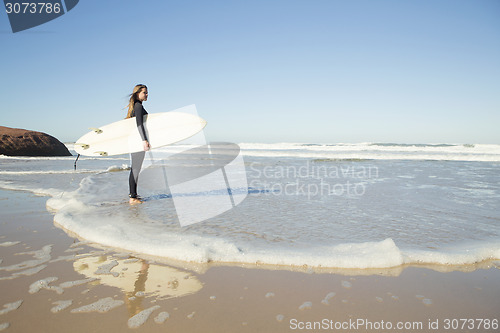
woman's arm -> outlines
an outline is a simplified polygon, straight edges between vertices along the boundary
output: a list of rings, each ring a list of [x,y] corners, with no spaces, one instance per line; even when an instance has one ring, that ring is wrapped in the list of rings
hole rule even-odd
[[[147,137],[144,125],[144,118],[143,107],[141,103],[135,103],[134,108],[134,112],[135,114],[137,127],[144,144],[144,149],[145,151],[150,149],[149,143]]]

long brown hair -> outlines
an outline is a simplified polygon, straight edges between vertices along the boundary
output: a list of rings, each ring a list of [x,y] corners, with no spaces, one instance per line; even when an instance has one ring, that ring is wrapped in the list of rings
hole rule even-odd
[[[147,89],[147,86],[143,84],[138,84],[134,87],[133,91],[134,92],[128,96],[130,96],[128,106],[128,110],[126,118],[131,118],[132,116],[135,102],[138,101],[138,95],[141,91],[143,88]]]

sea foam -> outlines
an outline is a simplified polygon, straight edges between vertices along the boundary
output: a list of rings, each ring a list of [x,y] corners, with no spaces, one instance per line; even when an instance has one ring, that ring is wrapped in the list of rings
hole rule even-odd
[[[237,207],[213,219],[184,228],[179,227],[174,206],[167,188],[158,193],[150,190],[148,202],[136,207],[128,206],[128,171],[128,165],[116,165],[121,158],[83,158],[83,170],[72,173],[73,159],[24,158],[28,169],[17,162],[23,158],[0,158],[3,175],[0,171],[0,188],[27,191],[50,196],[46,206],[55,213],[55,223],[88,241],[127,251],[198,263],[217,262],[280,265],[300,267],[367,268],[384,268],[410,264],[437,264],[456,265],[471,264],[490,259],[500,259],[500,229],[498,211],[500,193],[497,163],[500,159],[500,145],[412,145],[365,143],[355,144],[241,144],[249,182],[249,196]],[[278,170],[279,165],[299,170],[313,163],[327,170],[338,170],[348,166],[355,170],[371,167],[379,171],[361,178],[340,173],[313,177],[299,174],[295,178],[279,179],[275,173],[267,179],[265,169]],[[364,190],[353,195],[332,195],[328,192],[314,197],[272,189],[287,189],[296,182],[299,189],[322,185],[321,181],[332,186],[344,186],[350,181]],[[39,258],[0,269],[17,270],[39,267],[51,259],[49,254]],[[213,196],[219,193],[186,193],[192,196]],[[180,147],[166,147],[163,151],[171,153]],[[262,185],[266,182],[271,186],[269,191]],[[65,170],[60,163],[67,163]]]
[[[79,313],[94,312],[105,313],[111,310],[124,304],[125,302],[121,300],[115,300],[111,297],[108,297],[100,299],[99,300],[93,303],[86,305],[80,307],[75,309],[71,310],[71,313]]]
[[[489,259],[500,258],[500,249],[497,242],[487,243],[479,242],[476,248],[472,245],[465,247],[444,247],[439,251],[428,251],[410,248],[402,250],[392,238],[378,241],[352,242],[327,244],[289,247],[284,244],[242,242],[227,236],[218,237],[207,234],[192,234],[181,228],[174,228],[161,222],[154,223],[140,223],[129,214],[130,209],[125,202],[121,204],[111,201],[115,191],[106,199],[106,189],[101,188],[99,181],[91,176],[82,181],[79,189],[73,192],[67,192],[62,196],[48,200],[47,206],[58,211],[54,219],[58,224],[83,238],[93,242],[125,250],[184,261],[201,263],[214,262],[240,263],[343,268],[383,268],[415,263],[458,264],[470,264]],[[96,205],[96,200],[106,203],[102,212]],[[112,215],[105,209],[107,204],[113,211]],[[116,209],[117,205],[124,205],[122,209]],[[90,193],[99,193],[100,198]]]

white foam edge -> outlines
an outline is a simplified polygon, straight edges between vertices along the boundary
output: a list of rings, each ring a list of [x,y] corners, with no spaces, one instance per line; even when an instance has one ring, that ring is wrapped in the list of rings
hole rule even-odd
[[[88,241],[123,250],[187,262],[202,263],[214,262],[248,264],[260,264],[333,268],[387,268],[400,266],[406,264],[434,264],[457,265],[473,264],[486,260],[500,258],[500,247],[499,243],[462,244],[458,247],[445,249],[438,251],[400,250],[391,238],[376,242],[350,243],[302,248],[276,247],[257,248],[238,244],[224,239],[206,235],[187,235],[180,232],[166,230],[159,233],[157,227],[127,221],[118,217],[102,216],[96,213],[94,208],[87,205],[78,198],[78,189],[59,198],[52,198],[47,201],[47,207],[57,210],[53,221]],[[93,181],[88,176],[80,184],[91,186]]]
[[[57,197],[62,195],[65,192],[58,189],[52,188],[41,188],[29,187],[25,185],[16,184],[12,182],[4,181],[0,181],[0,189],[19,191],[23,191],[30,192],[36,195],[45,196]]]
[[[75,194],[75,191],[71,192],[62,191],[61,189],[50,188],[30,187],[25,184],[18,184],[11,181],[0,181],[0,189],[19,191],[25,191],[30,192],[36,195],[45,196],[49,196],[55,199],[60,198],[67,193]],[[81,173],[86,173],[99,174],[103,173],[123,171],[130,170],[130,166],[127,164],[123,164],[119,166],[115,165],[109,167],[105,170],[88,171],[79,172]],[[45,172],[19,172],[18,174],[42,174]],[[65,174],[67,173],[69,174],[78,173],[78,172],[68,171],[70,172],[62,171],[61,173]],[[49,207],[58,210],[57,205],[53,202],[52,206],[56,206],[56,207]],[[54,170],[54,174],[58,174],[60,173],[55,171]],[[52,173],[52,171],[47,171],[47,173]],[[85,181],[85,177],[82,181]]]
[[[500,162],[500,154],[477,154],[455,153],[440,153],[436,154],[409,152],[395,152],[373,151],[347,152],[325,151],[320,152],[308,151],[297,151],[287,150],[277,151],[255,150],[242,150],[243,157],[269,157],[323,159],[331,158],[336,160],[349,159],[387,160],[424,160],[429,161],[433,160],[438,161],[463,161],[468,162],[472,161],[477,162]]]
[[[500,154],[500,145],[496,144],[479,144],[467,145],[459,143],[450,143],[442,144],[436,143],[432,144],[401,144],[375,143],[368,142],[364,143],[344,143],[322,144],[300,143],[238,143],[242,150],[287,150],[334,151],[375,151],[398,152],[423,152],[460,153],[477,153]]]
[[[82,169],[74,170],[68,169],[70,170],[49,170],[27,171],[0,171],[0,175],[41,175],[62,174],[78,174],[93,173],[97,173],[101,171],[102,170],[96,170]]]
[[[9,160],[58,160],[73,161],[76,159],[76,155],[68,156],[51,157],[41,156],[15,156],[1,155],[0,153],[0,159]],[[79,160],[103,160],[101,159],[110,160],[130,160],[129,156],[125,157],[122,155],[118,155],[116,156],[112,156],[102,157],[98,156],[94,157],[90,156],[80,156]]]
[[[427,264],[460,265],[473,264],[486,260],[500,258],[500,247],[498,243],[492,243],[451,248],[439,251],[406,250],[402,252],[391,238],[376,242],[349,243],[327,246],[319,246],[303,248],[272,247],[258,248],[239,245],[230,241],[210,236],[186,235],[178,232],[168,231],[159,233],[157,228],[152,228],[147,225],[135,226],[128,225],[123,220],[106,217],[93,217],[72,214],[64,208],[55,214],[55,221],[64,228],[70,230],[83,238],[103,245],[144,254],[187,262],[204,263],[212,262],[246,264],[261,264],[295,266],[305,266],[329,268],[352,268],[356,269],[397,267],[406,264]]]
[[[147,225],[128,225],[122,219],[96,215],[94,208],[85,204],[78,195],[78,190],[71,192],[63,192],[53,189],[33,189],[0,181],[0,187],[16,190],[22,190],[53,197],[47,201],[47,207],[56,211],[54,219],[57,224],[88,241],[123,250],[187,262],[201,263],[214,262],[246,264],[260,264],[333,268],[387,268],[400,266],[406,264],[425,264],[462,265],[473,264],[487,260],[500,259],[500,246],[498,242],[461,244],[452,248],[446,248],[439,251],[411,250],[400,250],[391,238],[376,242],[350,243],[327,246],[318,246],[299,249],[282,247],[250,248],[216,237],[191,235],[170,231],[159,233],[157,228],[152,228]],[[82,182],[91,181],[88,176]]]

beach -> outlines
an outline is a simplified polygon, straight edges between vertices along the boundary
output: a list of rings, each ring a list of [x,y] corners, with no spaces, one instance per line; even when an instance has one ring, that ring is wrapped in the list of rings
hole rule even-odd
[[[486,261],[475,265],[453,266],[402,267],[365,270],[295,268],[265,265],[231,265],[175,263],[166,264],[159,258],[153,258],[86,243],[69,236],[54,224],[53,215],[45,210],[46,197],[22,191],[4,191],[0,191],[1,218],[1,303],[4,307],[0,320],[6,332],[121,332],[137,329],[143,332],[286,332],[302,330],[307,331],[388,331],[387,326],[407,325],[395,331],[408,332],[420,331],[427,332],[446,331],[444,326],[454,324],[462,326],[464,322],[447,320],[473,319],[461,332],[495,332],[492,325],[489,330],[484,326],[487,320],[497,319],[500,306],[500,261]],[[23,301],[18,308],[7,311],[5,305]],[[37,272],[29,272],[29,266],[44,268]],[[102,299],[100,306],[84,309]],[[96,263],[89,269],[82,268],[86,264]],[[466,329],[468,325],[475,325],[475,329]],[[98,266],[102,268],[100,274],[96,274]],[[147,280],[155,280],[152,286]],[[50,250],[42,250],[51,245]]]
[[[500,299],[500,218],[498,214],[500,145],[421,144],[362,144],[240,144],[243,168],[230,169],[223,163],[228,191],[191,189],[170,186],[159,180],[172,174],[168,166],[158,173],[182,147],[165,148],[145,162],[139,187],[145,202],[131,207],[127,200],[128,157],[81,157],[77,169],[73,169],[74,157],[0,157],[0,329],[10,332],[124,332],[136,330],[147,332],[287,332],[294,331],[389,332],[493,332],[498,330]],[[202,202],[222,205],[229,195],[232,205],[208,218]],[[180,208],[199,214],[204,220],[183,227]],[[189,160],[199,163],[200,155],[178,158],[184,170]],[[180,206],[178,198],[195,205]],[[205,174],[197,172],[197,182]]]
[[[498,91],[500,72],[499,22],[500,1],[363,1],[154,1],[150,3],[66,0],[33,2],[4,1],[6,11],[2,25],[2,115],[0,133],[0,333],[179,332],[277,333],[286,332],[500,332],[500,103]]]

